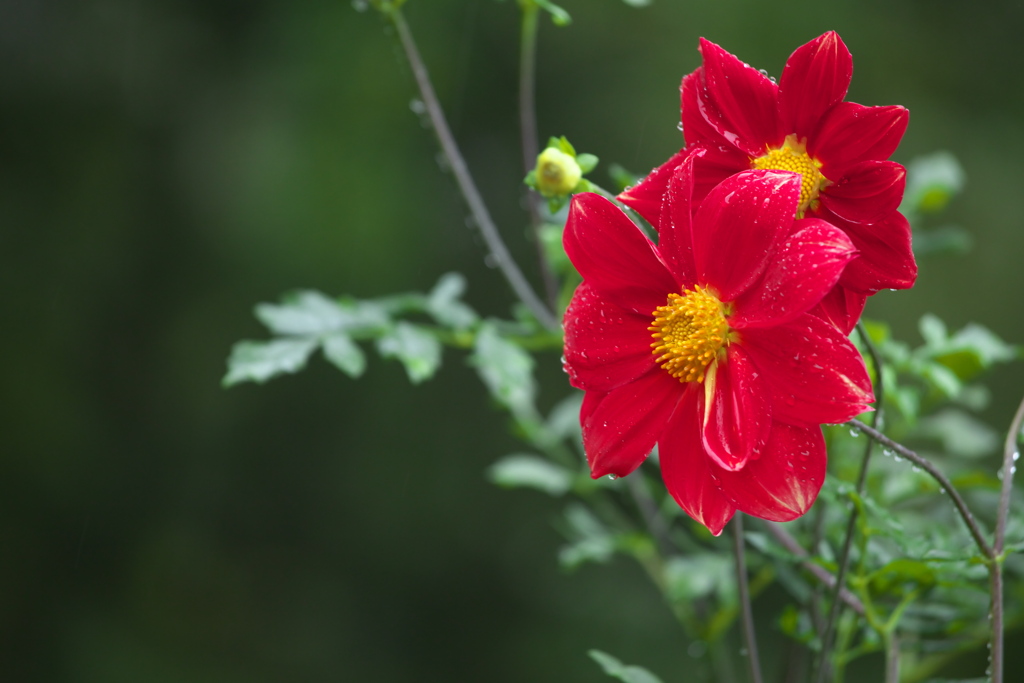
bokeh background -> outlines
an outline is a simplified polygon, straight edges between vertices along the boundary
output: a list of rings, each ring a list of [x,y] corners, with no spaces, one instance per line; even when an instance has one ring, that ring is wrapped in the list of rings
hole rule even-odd
[[[436,143],[409,106],[414,93],[408,69],[379,19],[344,0],[275,3],[268,0],[4,0],[0,5],[0,355],[6,363],[0,394],[0,679],[14,682],[511,681],[608,681],[584,652],[595,647],[648,667],[669,683],[691,681],[683,634],[639,568],[624,559],[566,574],[556,564],[558,501],[534,492],[498,490],[484,479],[487,465],[519,447],[460,353],[447,352],[438,378],[413,388],[397,363],[372,359],[367,376],[353,382],[318,357],[298,376],[222,391],[219,382],[233,341],[266,336],[251,308],[298,287],[367,297],[430,287],[444,271],[459,270],[470,280],[469,301],[485,314],[506,315],[513,298],[485,255],[450,177],[438,167]],[[698,65],[697,40],[702,34],[777,76],[792,49],[828,29],[838,29],[855,56],[851,99],[866,104],[904,104],[913,115],[897,161],[944,148],[957,154],[969,184],[941,219],[969,228],[976,246],[968,256],[924,259],[916,290],[876,296],[867,312],[916,345],[919,315],[932,310],[955,328],[976,320],[1010,341],[1024,342],[1021,295],[1024,290],[1024,53],[1020,49],[1024,2],[887,1],[658,0],[641,10],[617,0],[563,0],[576,22],[565,30],[542,22],[538,90],[541,137],[563,134],[603,160],[596,181],[612,161],[642,173],[678,149],[678,79]],[[530,270],[515,112],[518,10],[513,0],[408,0],[407,15],[470,165],[513,251]],[[1003,431],[1024,386],[1019,363],[987,379],[995,400],[984,420]],[[540,368],[547,406],[565,393],[555,353]]]

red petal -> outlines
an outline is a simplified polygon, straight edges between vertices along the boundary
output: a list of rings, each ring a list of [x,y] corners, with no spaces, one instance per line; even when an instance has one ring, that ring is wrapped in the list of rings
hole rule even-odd
[[[662,223],[659,227],[659,242],[657,248],[658,254],[674,276],[679,289],[691,288],[695,282],[695,269],[693,255],[691,228],[693,211],[699,203],[699,199],[693,197],[695,181],[694,174],[695,162],[704,156],[706,150],[696,146],[693,151],[675,171],[663,199],[662,216]]]
[[[808,313],[789,324],[771,328],[743,330],[740,342],[751,358],[772,394],[772,417],[790,424],[803,425],[844,422],[865,411],[874,399],[868,374],[862,358],[850,341],[829,323]]]
[[[683,149],[674,155],[666,162],[653,170],[635,186],[628,188],[618,195],[617,199],[627,206],[636,211],[653,226],[658,229],[663,198],[667,190],[673,173],[690,153],[689,149]]]
[[[637,468],[648,455],[664,431],[668,420],[685,388],[680,382],[658,368],[636,380],[608,393],[586,392],[581,410],[584,449],[594,478],[610,474],[625,476]]]
[[[883,289],[906,289],[912,287],[917,278],[917,266],[912,249],[910,224],[902,214],[894,211],[887,219],[879,223],[867,225],[848,223],[834,216],[828,219],[846,232],[860,253],[847,267],[840,281],[842,285],[863,293],[873,293]]]
[[[724,132],[726,139],[740,149],[754,157],[764,154],[766,147],[780,145],[784,136],[780,134],[777,117],[778,99],[778,87],[764,74],[743,62],[717,45],[702,38],[700,44],[707,93],[730,128]]]
[[[836,285],[810,313],[829,322],[844,335],[848,336],[852,331],[860,318],[866,303],[867,294],[859,293],[841,285]]]
[[[821,195],[821,203],[834,214],[849,222],[858,223],[875,223],[885,219],[898,208],[903,199],[906,173],[903,165],[890,161],[865,161],[851,167],[845,176],[834,185],[828,187]]]
[[[816,499],[825,478],[827,459],[825,443],[819,426],[799,427],[773,421],[769,440],[760,458],[751,461],[746,468],[737,472],[724,472],[721,477],[722,490],[734,503],[738,509],[753,516],[772,521],[789,521],[806,513]]]
[[[684,139],[687,145],[701,144],[717,146],[734,146],[737,139],[730,126],[711,100],[706,88],[704,68],[700,68],[683,78],[681,86],[681,117]],[[748,159],[750,155],[743,151],[743,156]],[[764,153],[760,149],[754,157]]]
[[[714,286],[721,301],[732,301],[745,291],[762,275],[776,247],[791,230],[799,199],[801,176],[797,174],[781,171],[750,170],[735,174],[718,185],[703,202],[694,217],[692,229],[694,256],[698,283]]]
[[[710,458],[705,451],[702,443],[698,403],[699,387],[685,392],[659,441],[659,459],[666,488],[683,510],[694,519],[708,528],[717,537],[733,515],[735,508],[720,490],[720,483],[717,479],[723,472]]]
[[[564,246],[568,256],[583,277],[595,290],[627,309],[643,315],[650,315],[656,307],[665,304],[667,294],[676,290],[676,283],[657,256],[652,243],[614,204],[597,194],[581,193],[573,197],[564,234]]]
[[[837,179],[846,175],[851,166],[862,161],[888,159],[898,145],[906,129],[910,113],[902,106],[869,107],[850,102],[842,102],[831,109],[824,117],[817,132],[808,141],[807,150],[810,155],[823,163],[821,171],[827,179]]]
[[[652,337],[650,332],[651,316],[643,316],[624,309],[596,292],[587,282],[578,287],[566,312],[564,320],[565,335],[564,366],[570,377],[571,384],[580,389],[606,392],[633,381],[656,366],[651,347]]]
[[[814,133],[820,119],[830,107],[840,102],[845,98],[853,72],[852,56],[840,37],[834,31],[830,31],[802,46],[793,53],[784,67],[779,84],[779,106],[782,129],[805,138]]]
[[[845,266],[856,254],[853,244],[841,230],[819,219],[809,218],[795,221],[796,231],[785,240],[773,257],[763,279],[736,301],[735,313],[729,320],[731,326],[740,329],[752,326],[778,325],[794,320],[814,306],[830,291],[839,279]]]
[[[705,411],[702,428],[703,444],[709,456],[719,465],[727,470],[738,470],[743,468],[754,454],[755,449],[763,445],[766,440],[771,422],[771,404],[756,371],[744,350],[737,345],[732,345],[729,349],[726,362],[719,362],[712,366],[705,382]]]

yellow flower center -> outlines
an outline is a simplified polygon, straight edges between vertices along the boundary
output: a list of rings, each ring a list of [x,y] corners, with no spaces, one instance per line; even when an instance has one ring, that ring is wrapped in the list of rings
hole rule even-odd
[[[806,210],[817,208],[819,192],[832,183],[819,172],[822,164],[808,155],[806,151],[806,139],[798,140],[795,134],[787,136],[782,146],[775,149],[769,149],[766,154],[751,161],[751,168],[766,170],[784,170],[801,174],[802,178],[799,207],[796,214],[796,218],[803,218]]]
[[[725,344],[730,341],[730,330],[726,320],[727,308],[707,289],[698,286],[691,290],[684,290],[683,294],[670,293],[665,306],[659,306],[653,313],[654,319],[650,328],[654,341],[651,345],[656,360],[666,372],[683,382],[703,382],[707,368]]]

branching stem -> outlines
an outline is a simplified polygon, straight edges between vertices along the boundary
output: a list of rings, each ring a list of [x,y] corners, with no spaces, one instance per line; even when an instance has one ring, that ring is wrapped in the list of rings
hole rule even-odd
[[[424,64],[401,10],[391,9],[384,14],[393,24],[413,74],[431,124],[461,192],[496,264],[516,294],[544,327],[557,331],[559,327],[558,320],[537,296],[509,252],[471,176],[448,125]]]

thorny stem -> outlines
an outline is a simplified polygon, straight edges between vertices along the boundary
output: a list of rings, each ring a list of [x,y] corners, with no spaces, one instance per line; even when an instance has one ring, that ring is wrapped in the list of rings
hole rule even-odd
[[[539,6],[532,0],[521,1],[522,12],[519,73],[519,115],[524,174],[528,173],[536,166],[539,149],[535,102],[535,83]],[[548,306],[552,309],[557,309],[558,295],[558,283],[545,254],[540,232],[542,224],[539,197],[535,190],[526,188],[527,206]]]
[[[829,667],[828,659],[835,626],[841,610],[841,602],[837,597],[840,589],[844,584],[852,541],[856,526],[859,510],[857,506],[851,506],[844,540],[839,559],[836,581],[836,586],[822,638],[822,647],[816,680],[821,683],[825,680]],[[876,409],[872,416],[872,427],[882,427],[884,394],[883,369],[879,356],[862,322],[857,322],[858,333],[870,356],[875,373],[875,387]],[[873,445],[871,440],[867,440],[856,485],[856,494],[861,495],[864,489]]]
[[[1003,671],[1003,633],[1004,629],[1002,560],[1005,544],[1005,536],[1015,463],[1019,456],[1019,442],[1021,427],[1024,420],[1024,400],[1022,400],[1011,423],[1004,445],[1004,456],[1002,468],[1002,484],[997,515],[993,548],[993,561],[990,566],[992,639],[991,644],[991,667],[993,683],[1001,683]]]
[[[734,539],[734,550],[740,606],[752,683],[762,683],[762,677],[760,667],[753,616],[748,583],[744,549],[743,522],[742,524],[743,513],[736,512],[732,523]]]
[[[560,328],[556,318],[537,296],[507,249],[472,178],[451,132],[430,80],[428,72],[416,46],[408,26],[400,10],[392,9],[384,14],[393,23],[412,71],[434,131],[462,194],[495,262],[516,294],[543,326],[554,331]]]
[[[846,425],[861,431],[871,438],[913,463],[929,474],[950,497],[967,527],[978,548],[985,557],[989,559],[993,557],[993,552],[991,547],[985,539],[972,514],[960,494],[946,476],[929,461],[906,447],[890,439],[880,432],[855,419],[849,421]]]

